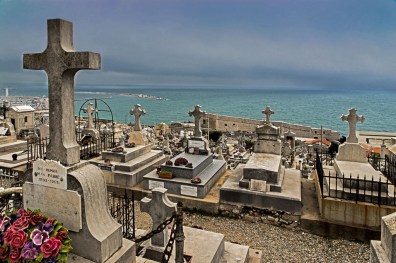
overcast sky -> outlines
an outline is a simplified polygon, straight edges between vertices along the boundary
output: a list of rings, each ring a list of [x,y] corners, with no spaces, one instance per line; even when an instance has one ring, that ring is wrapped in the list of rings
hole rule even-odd
[[[22,54],[40,52],[45,49],[47,38],[46,19],[61,18],[74,22],[74,46],[77,51],[95,51],[102,55],[102,71],[81,71],[76,78],[79,84],[115,84],[208,85],[274,87],[339,88],[396,88],[396,2],[392,0],[210,0],[102,0],[0,0],[0,86],[12,83],[46,83],[45,72],[22,70]]]

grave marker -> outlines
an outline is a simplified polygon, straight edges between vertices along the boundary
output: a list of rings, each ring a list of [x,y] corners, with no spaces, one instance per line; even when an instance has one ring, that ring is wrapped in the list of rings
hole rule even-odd
[[[270,117],[273,113],[274,115],[274,113],[270,108],[268,105],[262,112],[263,113],[266,115],[266,124],[271,125],[271,122]]]
[[[363,115],[360,115],[360,116],[356,114],[357,110],[355,108],[351,108],[350,110],[349,108],[349,114],[347,115],[342,115],[341,118],[342,121],[348,121],[349,127],[349,133],[346,142],[351,143],[358,143],[358,139],[356,135],[356,126],[358,121],[360,121],[362,122],[362,124],[365,119]]]
[[[202,133],[200,125],[200,118],[204,117],[206,114],[206,112],[202,111],[201,112],[201,107],[200,105],[196,105],[194,110],[195,111],[189,112],[189,116],[193,116],[194,118],[195,125],[194,132],[194,137],[202,137]]]
[[[146,111],[142,109],[140,104],[136,104],[133,110],[132,108],[130,111],[131,116],[132,115],[134,115],[135,119],[135,122],[134,131],[141,131],[142,129],[140,119],[141,116],[146,114]]]
[[[77,72],[82,69],[100,69],[101,61],[100,54],[89,52],[75,52],[73,45],[73,30],[71,22],[60,19],[51,19],[47,21],[48,29],[48,42],[46,50],[42,53],[30,54],[23,54],[23,69],[43,70],[47,73],[49,90],[48,93],[49,101],[50,143],[47,148],[47,158],[59,161],[63,164],[69,166],[78,163],[80,159],[80,153],[79,146],[76,141],[74,114],[74,77]]]
[[[153,223],[153,228],[155,228],[165,221],[168,218],[172,216],[174,212],[176,212],[177,208],[177,204],[170,201],[166,195],[167,189],[163,188],[156,188],[152,190],[152,200],[146,197],[141,200],[141,211],[146,212],[151,216]],[[158,234],[153,236],[151,240],[151,244],[157,246],[164,247],[167,243],[169,239],[169,233],[165,230]]]

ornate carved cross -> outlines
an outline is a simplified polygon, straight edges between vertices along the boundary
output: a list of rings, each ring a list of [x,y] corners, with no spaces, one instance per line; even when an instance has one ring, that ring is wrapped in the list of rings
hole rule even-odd
[[[132,108],[130,111],[131,116],[132,115],[134,115],[135,119],[135,122],[134,131],[141,131],[142,129],[140,119],[141,116],[146,114],[146,111],[142,109],[140,104],[136,104],[133,110]]]
[[[93,108],[93,103],[88,103],[88,105],[87,109],[84,109],[83,111],[88,114],[88,123],[86,129],[92,129],[94,128],[93,117],[93,113],[97,112],[97,110]]]
[[[205,116],[207,112],[201,111],[201,107],[200,105],[196,105],[194,111],[190,112],[189,111],[189,116],[193,116],[195,121],[194,136],[195,137],[202,137],[202,133],[200,125],[200,118]]]
[[[73,45],[73,26],[71,22],[60,19],[52,19],[47,21],[48,33],[48,42],[46,50],[41,53],[23,55],[23,69],[43,70],[47,73],[48,79],[49,114],[50,138],[50,143],[47,148],[47,158],[59,161],[63,164],[69,166],[79,162],[80,158],[80,153],[79,146],[76,141],[74,114],[74,77],[77,72],[82,69],[100,69],[101,65],[101,59],[100,54],[89,52],[75,52]]]
[[[269,108],[271,107],[267,106],[262,112],[263,113],[266,115],[266,124],[270,125],[271,123],[270,116],[275,113]]]
[[[362,122],[362,124],[365,119],[363,115],[360,115],[360,116],[356,114],[357,110],[355,108],[351,108],[350,110],[349,108],[349,114],[347,115],[342,115],[341,118],[342,121],[348,121],[349,125],[349,133],[346,141],[350,143],[358,143],[358,139],[356,135],[356,126],[358,121],[360,121]]]

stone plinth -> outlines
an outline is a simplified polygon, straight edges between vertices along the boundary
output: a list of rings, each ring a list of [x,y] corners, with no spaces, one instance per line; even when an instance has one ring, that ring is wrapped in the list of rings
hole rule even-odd
[[[135,143],[137,145],[146,145],[148,143],[147,140],[141,131],[134,131],[129,134],[128,144],[129,143]]]
[[[347,143],[347,142],[339,146],[339,149],[336,158],[336,160],[341,161],[347,161],[354,162],[367,163],[368,161],[366,153],[366,151],[360,144],[356,143]]]
[[[120,162],[124,162],[122,163],[128,162],[146,153],[150,152],[151,148],[151,144],[147,145],[139,145],[135,147],[131,148],[124,148],[124,152],[112,152],[111,150],[102,152],[102,159],[104,160],[108,159],[111,161]]]
[[[381,228],[381,241],[376,241],[372,240],[370,248],[371,254],[371,258],[370,262],[377,263],[392,262],[396,262],[396,213],[395,213],[382,217]]]
[[[269,183],[277,184],[279,180],[279,174],[281,167],[281,156],[279,155],[263,153],[254,153],[250,158],[243,170],[243,179],[253,179],[266,181]]]
[[[174,163],[176,159],[180,158],[186,158],[193,166],[193,168],[189,168],[184,166],[176,166],[161,165],[161,170],[171,171],[176,178],[182,178],[191,179],[196,176],[200,173],[209,165],[213,162],[213,155],[195,155],[186,153],[182,153],[171,159],[172,162]]]

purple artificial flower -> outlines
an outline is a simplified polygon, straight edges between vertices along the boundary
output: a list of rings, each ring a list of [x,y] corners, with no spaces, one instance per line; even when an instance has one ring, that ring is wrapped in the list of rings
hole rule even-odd
[[[42,231],[38,229],[36,229],[31,233],[30,237],[32,240],[33,244],[38,246],[42,244],[49,236],[47,231]]]
[[[6,227],[10,224],[11,218],[7,216],[6,215],[3,219],[3,220],[0,221],[0,229],[1,231],[5,231]]]
[[[42,230],[47,232],[50,233],[53,231],[54,227],[51,223],[47,223],[42,226]]]
[[[15,213],[10,215],[11,219],[12,223],[13,222],[20,217],[21,217],[21,214],[17,212]]]
[[[35,245],[31,242],[27,242],[24,246],[21,252],[21,258],[23,258],[27,260],[31,260],[36,259],[37,255],[38,257],[39,251],[33,246]]]

